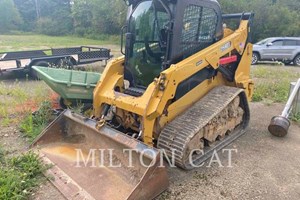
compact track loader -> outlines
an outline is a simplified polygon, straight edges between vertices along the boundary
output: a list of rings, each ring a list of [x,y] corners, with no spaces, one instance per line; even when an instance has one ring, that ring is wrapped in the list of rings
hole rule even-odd
[[[46,162],[54,164],[48,173],[54,176],[53,182],[68,199],[153,199],[168,187],[168,177],[163,159],[174,161],[175,165],[183,169],[191,169],[209,158],[215,150],[220,150],[244,133],[250,118],[248,102],[252,98],[254,84],[250,78],[250,67],[252,56],[251,31],[252,13],[222,15],[220,6],[216,0],[127,0],[128,10],[127,25],[123,28],[121,51],[126,55],[110,62],[105,69],[94,91],[93,100],[93,117],[86,118],[69,110],[64,111],[37,139],[31,147],[37,150]],[[223,24],[226,19],[239,19],[239,27],[234,30],[228,28]]]

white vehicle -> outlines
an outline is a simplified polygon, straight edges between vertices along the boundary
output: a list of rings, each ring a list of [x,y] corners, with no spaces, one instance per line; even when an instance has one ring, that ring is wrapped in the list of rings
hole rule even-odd
[[[268,38],[261,41],[253,45],[253,52],[252,65],[256,64],[260,61],[281,61],[286,64],[290,64],[293,62],[295,66],[300,66],[300,37],[276,37],[272,38]]]

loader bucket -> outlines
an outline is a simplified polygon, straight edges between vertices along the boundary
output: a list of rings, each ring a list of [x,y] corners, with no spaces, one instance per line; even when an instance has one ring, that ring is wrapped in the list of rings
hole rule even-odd
[[[134,199],[138,200],[143,199],[147,200],[155,198],[168,187],[168,179],[166,169],[161,164],[161,159],[160,151],[154,148],[147,146],[141,142],[134,139],[107,126],[103,126],[100,130],[95,129],[96,121],[85,118],[68,110],[66,110],[46,128],[30,147],[39,153],[44,162],[53,165],[47,172],[52,182],[62,193],[68,199],[90,199],[105,200],[109,199],[113,200]]]

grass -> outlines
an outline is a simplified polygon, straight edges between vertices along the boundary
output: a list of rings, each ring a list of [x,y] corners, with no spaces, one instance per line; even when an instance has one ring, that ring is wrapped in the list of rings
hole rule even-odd
[[[275,67],[265,66],[259,66],[252,67],[252,76],[254,80],[255,85],[255,89],[253,99],[254,102],[258,102],[262,101],[270,103],[274,102],[279,103],[285,102],[287,101],[290,89],[290,82],[295,81],[300,77],[300,70],[295,67],[273,66]]]
[[[16,82],[11,85],[7,85],[3,83],[0,83],[0,98],[1,96],[0,105],[0,113],[1,125],[6,126],[7,126],[13,121],[11,115],[15,114],[14,113],[13,108],[20,104],[21,104],[26,101],[29,97],[27,93],[21,88],[19,83],[17,82]]]
[[[35,35],[22,34],[22,35],[16,34],[18,35],[0,35],[0,52],[15,51],[26,50],[30,50],[45,49],[53,47],[68,47],[86,45],[97,45],[118,44],[119,40],[118,36],[105,36],[99,37],[99,40],[83,38],[75,36],[57,36]]]
[[[0,82],[0,125],[4,126],[8,126],[14,123],[19,123],[23,116],[28,114],[37,109],[40,103],[50,98],[51,90],[43,82],[33,81],[29,81],[25,80],[21,82],[17,80],[16,81],[9,83]]]
[[[43,82],[37,81],[22,80],[21,82],[17,80],[16,81],[0,82],[0,127],[7,126],[15,126],[18,124],[23,131],[25,136],[31,141],[42,131],[46,125],[50,114],[48,108],[51,106],[49,102],[41,103],[51,98],[51,90]],[[0,200],[8,200],[6,199],[19,200],[28,199],[34,191],[36,187],[42,183],[45,179],[42,173],[49,167],[44,165],[43,165],[38,156],[32,152],[28,152],[17,156],[14,156],[0,146]],[[32,111],[37,110],[40,104],[40,110],[33,114]]]
[[[45,166],[40,159],[36,154],[32,152],[28,152],[21,155],[10,158],[4,158],[3,150],[0,149],[0,165],[0,199],[6,200],[7,199],[20,200],[27,199],[33,192],[36,187],[45,180],[43,174],[43,172],[50,166]]]
[[[29,139],[30,143],[45,127],[50,117],[49,107],[52,105],[48,102],[41,104],[40,110],[33,115],[32,112],[33,106],[35,107],[41,101],[48,98],[48,94],[49,90],[40,82],[32,82],[24,81],[22,84],[17,81],[10,85],[1,83],[0,91],[0,95],[2,98],[0,105],[2,112],[0,117],[1,121],[1,126],[10,126],[20,123],[20,129],[25,133],[23,134]],[[0,147],[0,199],[6,200],[7,199],[20,200],[27,199],[33,193],[35,188],[42,183],[45,179],[42,173],[49,167],[45,166],[37,155],[33,152],[29,152],[16,156],[12,157],[6,153],[4,149]],[[36,87],[32,87],[33,84]]]
[[[5,152],[2,146],[0,146],[0,164],[4,162],[4,157],[6,153]]]
[[[292,121],[299,122],[300,122],[300,111],[299,113],[295,113],[291,114],[291,117],[290,117]]]
[[[42,103],[39,108],[35,113],[28,113],[26,117],[23,120],[20,125],[20,130],[29,140],[31,142],[41,133],[44,128],[48,125],[52,118],[52,114],[51,109],[52,109],[51,102],[46,101]]]

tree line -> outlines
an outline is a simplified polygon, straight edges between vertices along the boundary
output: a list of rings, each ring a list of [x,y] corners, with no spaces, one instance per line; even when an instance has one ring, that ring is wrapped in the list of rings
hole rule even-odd
[[[65,35],[74,34],[86,37],[97,37],[97,35],[114,34],[119,34],[121,27],[125,24],[127,8],[123,0],[0,0],[0,34],[10,33],[12,31],[17,31],[30,32],[51,35]],[[268,37],[277,36],[300,36],[300,5],[299,0],[219,0],[222,7],[223,13],[231,13],[253,11],[255,15],[253,35],[255,41]]]
[[[0,34],[8,33],[13,30],[39,33],[49,35],[61,35],[76,34],[82,36],[87,36],[101,34],[118,34],[125,21],[127,9],[126,4],[121,0],[0,0]]]

